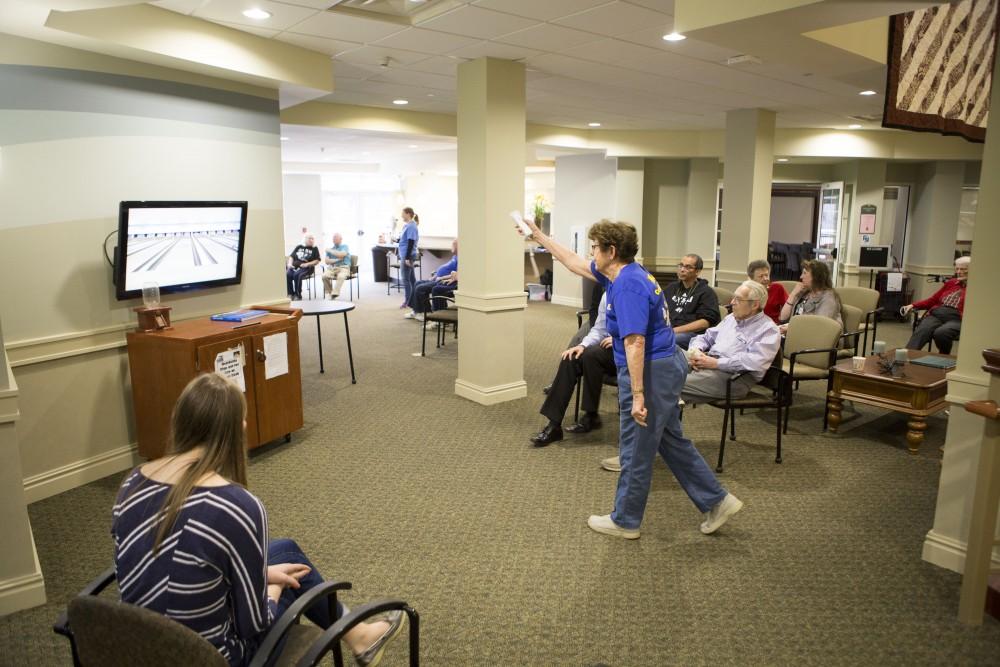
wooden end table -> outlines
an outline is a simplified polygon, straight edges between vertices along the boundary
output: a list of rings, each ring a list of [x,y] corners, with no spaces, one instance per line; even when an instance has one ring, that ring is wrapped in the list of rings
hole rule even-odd
[[[910,415],[906,437],[909,453],[917,454],[927,426],[927,417],[948,407],[945,397],[947,390],[947,370],[910,363],[904,364],[901,377],[894,377],[880,372],[877,355],[867,356],[863,370],[854,370],[852,359],[841,360],[832,370],[833,374],[832,388],[827,397],[828,422],[830,432],[836,432],[842,420],[842,404],[845,399]],[[907,350],[910,361],[927,355],[954,358],[949,355],[932,355],[922,350]],[[887,358],[894,358],[894,350],[887,350]]]

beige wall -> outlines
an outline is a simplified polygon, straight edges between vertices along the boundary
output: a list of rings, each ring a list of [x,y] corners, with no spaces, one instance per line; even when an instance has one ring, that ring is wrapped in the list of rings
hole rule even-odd
[[[135,301],[117,302],[102,249],[103,239],[117,227],[118,202],[127,199],[248,200],[249,210],[242,285],[182,295],[164,295],[175,321],[256,303],[282,300],[282,208],[278,111],[276,100],[173,81],[147,78],[116,60],[104,59],[108,71],[130,70],[130,76],[102,73],[89,55],[87,72],[75,71],[72,50],[33,45],[34,51],[47,53],[46,68],[0,61],[0,143],[3,147],[3,167],[0,173],[0,249],[0,314],[4,318],[7,349],[20,388],[21,420],[18,425],[23,470],[29,502],[133,465],[135,444],[123,333],[133,325]],[[12,51],[1,36],[0,55]]]

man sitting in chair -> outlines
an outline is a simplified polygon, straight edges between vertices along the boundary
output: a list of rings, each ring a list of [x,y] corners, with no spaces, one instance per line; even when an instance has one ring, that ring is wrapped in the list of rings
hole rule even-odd
[[[737,288],[732,303],[732,312],[720,324],[691,340],[688,349],[689,371],[681,396],[688,403],[701,403],[725,398],[727,382],[733,375],[742,371],[750,371],[732,384],[731,398],[743,398],[752,386],[761,380],[780,349],[781,337],[777,326],[762,310],[768,299],[767,289],[758,282],[746,280]]]
[[[425,313],[429,310],[438,310],[446,307],[445,299],[436,297],[451,297],[454,293],[458,286],[458,241],[456,238],[452,243],[452,251],[453,255],[450,261],[439,267],[432,275],[432,280],[416,282],[407,306],[411,309],[403,317],[423,321]]]
[[[902,307],[900,312],[905,316],[913,309],[929,311],[920,321],[905,347],[909,349],[918,350],[924,347],[933,339],[940,353],[950,355],[953,343],[959,336],[964,307],[970,258],[966,256],[955,260],[956,277],[946,281],[941,289],[928,298]]]
[[[566,428],[570,433],[585,433],[602,426],[598,411],[604,376],[616,372],[612,349],[612,340],[606,326],[606,296],[602,295],[598,308],[597,318],[587,334],[578,344],[564,351],[555,377],[540,411],[549,420],[544,429],[529,439],[537,447],[542,447],[563,439],[563,432],[561,424],[579,378],[583,377],[582,402],[584,413],[579,422]]]
[[[342,235],[338,232],[333,235],[333,245],[325,251],[325,256],[326,269],[322,277],[324,288],[324,298],[331,299],[338,299],[343,283],[350,275],[351,262],[349,249],[348,245],[343,243]]]
[[[678,266],[678,281],[670,284],[666,287],[664,295],[666,302],[670,324],[673,330],[676,345],[687,350],[689,341],[695,336],[718,323],[720,318],[718,300],[714,291],[706,280],[698,278],[703,267],[703,259],[695,253],[684,256]]]
[[[297,245],[287,257],[286,280],[287,293],[290,299],[302,300],[302,282],[304,278],[313,276],[316,266],[320,260],[319,250],[315,246],[315,237],[310,234],[304,237],[303,244]]]

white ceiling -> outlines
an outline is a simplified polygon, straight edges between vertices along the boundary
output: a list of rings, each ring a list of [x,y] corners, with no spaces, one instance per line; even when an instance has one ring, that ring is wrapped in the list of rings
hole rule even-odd
[[[787,55],[755,65],[725,66],[725,59],[742,51],[693,39],[670,43],[661,38],[673,29],[673,0],[435,0],[413,15],[413,24],[375,14],[369,17],[326,10],[336,0],[159,0],[155,5],[331,55],[335,63],[336,91],[320,101],[393,108],[392,99],[407,98],[411,110],[454,113],[456,108],[456,66],[465,60],[485,56],[521,60],[527,65],[527,114],[529,122],[583,128],[590,122],[601,122],[604,129],[724,129],[726,110],[759,106],[776,111],[778,127],[846,127],[854,116],[881,116],[883,96],[860,97],[858,86],[845,81],[873,79],[871,60],[864,72],[839,72],[837,78],[817,74],[797,65],[796,49],[808,48],[810,40],[794,39]],[[259,7],[273,13],[265,22],[242,17],[243,9]],[[852,20],[849,11],[844,11],[844,24]]]

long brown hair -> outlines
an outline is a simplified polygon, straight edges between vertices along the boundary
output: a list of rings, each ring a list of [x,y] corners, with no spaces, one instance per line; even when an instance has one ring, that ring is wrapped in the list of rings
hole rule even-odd
[[[833,292],[838,307],[841,307],[841,301],[839,296],[833,288],[831,274],[830,270],[827,264],[822,261],[813,259],[802,262],[802,269],[810,272],[812,278],[810,291],[817,292],[829,290]]]
[[[244,422],[246,411],[246,403],[243,394],[235,384],[214,373],[206,373],[196,377],[184,388],[173,409],[166,454],[176,456],[202,446],[203,454],[183,471],[181,478],[170,490],[160,510],[160,523],[153,544],[154,554],[173,528],[182,507],[198,481],[208,474],[216,473],[241,486],[247,486],[247,469]]]

